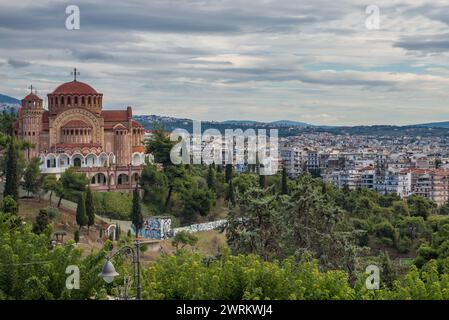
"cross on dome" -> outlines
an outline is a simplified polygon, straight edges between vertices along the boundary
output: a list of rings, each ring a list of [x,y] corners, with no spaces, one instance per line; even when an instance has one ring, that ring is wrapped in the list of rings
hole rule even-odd
[[[78,76],[76,75],[80,75],[80,72],[77,71],[77,68],[74,68],[74,71],[70,72],[72,73],[70,74],[74,76],[74,80],[75,82],[77,81],[76,77]]]

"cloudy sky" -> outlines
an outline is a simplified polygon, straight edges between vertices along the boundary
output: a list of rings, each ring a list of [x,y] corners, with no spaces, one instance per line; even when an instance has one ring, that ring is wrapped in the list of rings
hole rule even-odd
[[[133,105],[135,114],[156,114],[207,120],[248,119],[267,121],[284,119],[334,125],[375,124],[403,124],[449,120],[449,1],[431,0],[343,0],[333,1],[311,0],[142,0],[122,1],[100,0],[94,4],[89,1],[70,1],[0,0],[0,93],[22,98],[32,83],[43,97],[61,83],[71,81],[70,70],[76,66],[81,73],[79,79],[90,84],[104,95],[104,106],[114,109]],[[66,30],[67,5],[77,5],[80,10],[81,30]],[[380,10],[380,27],[377,31],[366,27],[368,5],[376,5]]]

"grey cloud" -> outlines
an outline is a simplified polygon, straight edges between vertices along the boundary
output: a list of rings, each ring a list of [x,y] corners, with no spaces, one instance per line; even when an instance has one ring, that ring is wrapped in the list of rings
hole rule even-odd
[[[431,36],[407,37],[401,39],[394,44],[395,48],[396,47],[402,48],[406,50],[419,52],[422,53],[434,53],[449,52],[449,33]]]
[[[74,58],[81,60],[109,60],[114,58],[115,57],[111,54],[103,52],[95,51],[80,50],[74,49],[75,50],[71,50],[71,53]]]
[[[32,64],[26,61],[22,60],[20,60],[11,58],[7,61],[10,66],[14,68],[19,68],[26,67]]]

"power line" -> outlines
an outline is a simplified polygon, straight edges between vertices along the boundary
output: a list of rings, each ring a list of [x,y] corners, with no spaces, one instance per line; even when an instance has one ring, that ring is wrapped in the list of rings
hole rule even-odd
[[[38,261],[34,262],[20,263],[14,263],[10,264],[0,263],[0,265],[5,266],[18,266],[35,265],[40,264],[51,263],[52,261],[50,260],[48,261]]]

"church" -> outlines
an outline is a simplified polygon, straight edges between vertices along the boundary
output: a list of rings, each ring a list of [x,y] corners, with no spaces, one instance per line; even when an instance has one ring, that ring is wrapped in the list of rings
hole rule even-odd
[[[41,173],[46,174],[54,174],[58,176],[69,167],[75,167],[78,172],[84,172],[90,180],[92,189],[98,191],[123,190],[131,190],[136,184],[144,163],[151,157],[145,153],[144,139],[145,129],[140,123],[132,119],[132,109],[129,105],[126,110],[103,110],[102,102],[103,94],[98,92],[91,86],[76,79],[76,68],[73,81],[59,85],[53,92],[48,94],[48,110],[44,109],[43,100],[33,90],[22,100],[22,104],[18,111],[18,118],[14,125],[13,129],[16,136],[32,143],[35,146],[26,152],[26,158],[40,157],[41,161]]]

